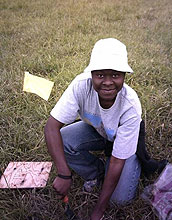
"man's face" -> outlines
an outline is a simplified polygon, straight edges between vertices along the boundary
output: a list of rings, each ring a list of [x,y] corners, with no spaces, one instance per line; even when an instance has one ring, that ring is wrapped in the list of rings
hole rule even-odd
[[[117,95],[117,94],[121,89],[123,86],[124,81],[125,77],[125,73],[123,72],[113,70],[109,69],[104,69],[106,70],[95,70],[91,72],[92,74],[92,79],[93,87],[98,94],[99,98],[100,104],[103,108],[110,108],[113,104]]]

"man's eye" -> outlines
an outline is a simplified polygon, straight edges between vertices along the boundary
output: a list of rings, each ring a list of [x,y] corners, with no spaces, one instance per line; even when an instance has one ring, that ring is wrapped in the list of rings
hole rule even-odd
[[[103,74],[98,74],[96,75],[100,78],[103,78]]]
[[[118,74],[112,74],[114,75],[111,77],[116,78],[120,75]]]

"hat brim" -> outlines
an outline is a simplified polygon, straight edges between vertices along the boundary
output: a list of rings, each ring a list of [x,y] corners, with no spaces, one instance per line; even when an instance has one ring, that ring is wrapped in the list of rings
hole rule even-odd
[[[97,65],[94,64],[94,65],[89,64],[85,69],[84,72],[90,72],[95,70],[99,70],[110,69],[122,72],[133,73],[133,71],[129,65],[128,64],[118,65],[119,64],[111,65],[113,64],[109,65],[103,65],[103,62],[102,64],[100,63]]]

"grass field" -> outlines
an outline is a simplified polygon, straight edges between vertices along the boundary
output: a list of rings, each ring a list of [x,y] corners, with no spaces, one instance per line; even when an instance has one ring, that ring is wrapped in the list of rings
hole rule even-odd
[[[1,175],[9,161],[47,161],[51,160],[47,152],[44,137],[43,130],[50,111],[73,78],[84,70],[88,63],[91,50],[95,42],[101,38],[114,37],[126,44],[129,54],[129,62],[134,70],[134,74],[126,78],[127,83],[138,92],[143,108],[143,118],[146,122],[147,142],[150,154],[156,159],[167,159],[172,163],[172,59],[172,5],[171,0],[93,0],[63,0],[0,0],[0,109],[0,133],[0,167]],[[38,219],[51,220],[65,219],[62,202],[57,200],[56,193],[52,188],[52,182],[56,174],[55,169],[53,168],[46,188],[35,190],[0,190],[0,220],[33,220],[36,215]],[[138,195],[133,204],[122,208],[108,208],[103,219],[132,220],[158,220],[150,205],[145,203],[140,197],[144,187],[156,179],[158,175],[154,175],[149,180],[141,177]],[[98,189],[92,194],[81,192],[83,180],[75,175],[74,183],[69,195],[71,206],[82,220],[89,219],[90,213],[98,198]],[[33,94],[22,91],[23,87],[24,71],[28,71],[33,74],[54,81],[55,84],[48,102]]]

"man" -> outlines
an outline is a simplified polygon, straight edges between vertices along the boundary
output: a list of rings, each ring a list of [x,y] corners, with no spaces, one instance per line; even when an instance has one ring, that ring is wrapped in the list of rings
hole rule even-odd
[[[100,39],[93,48],[89,65],[82,74],[78,75],[72,82],[62,96],[53,109],[45,127],[45,134],[48,150],[55,164],[58,174],[54,181],[53,186],[63,198],[68,192],[72,183],[71,168],[85,180],[84,189],[90,192],[94,185],[99,184],[105,174],[104,181],[100,196],[91,216],[91,220],[100,220],[109,202],[123,205],[131,201],[135,195],[140,175],[140,164],[136,155],[137,146],[141,120],[141,107],[139,99],[135,91],[130,87],[124,83],[126,73],[134,72],[128,64],[127,51],[125,45],[116,39],[112,38]],[[92,151],[111,151],[112,146],[112,151],[108,157],[105,165]],[[81,121],[73,123],[79,114]]]

